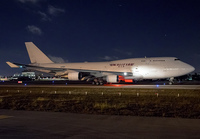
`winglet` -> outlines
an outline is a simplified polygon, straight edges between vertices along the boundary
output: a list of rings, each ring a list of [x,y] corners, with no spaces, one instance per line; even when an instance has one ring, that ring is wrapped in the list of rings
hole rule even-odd
[[[18,68],[20,67],[8,61],[6,63],[12,68]]]

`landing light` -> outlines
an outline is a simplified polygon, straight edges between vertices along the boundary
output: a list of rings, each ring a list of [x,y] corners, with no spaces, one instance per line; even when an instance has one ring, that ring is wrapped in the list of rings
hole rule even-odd
[[[159,87],[159,85],[156,85],[156,87]]]

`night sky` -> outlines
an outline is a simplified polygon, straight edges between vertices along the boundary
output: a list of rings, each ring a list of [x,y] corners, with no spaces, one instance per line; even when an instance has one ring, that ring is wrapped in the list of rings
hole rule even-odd
[[[12,75],[20,70],[10,68],[5,62],[8,61],[27,64],[30,62],[25,46],[24,42],[31,41],[43,51],[48,56],[55,62],[82,62],[107,61],[120,59],[144,57],[177,57],[183,61],[190,64],[196,68],[196,72],[200,71],[200,0],[0,0],[0,75]]]

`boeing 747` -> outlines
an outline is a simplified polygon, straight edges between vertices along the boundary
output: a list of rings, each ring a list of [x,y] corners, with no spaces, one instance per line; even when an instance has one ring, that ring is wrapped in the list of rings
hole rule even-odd
[[[59,77],[66,78],[69,80],[80,80],[91,81],[97,85],[102,84],[105,82],[112,83],[116,83],[119,81],[119,77],[123,77],[123,79],[137,80],[148,79],[157,79],[170,78],[170,85],[173,81],[173,77],[181,76],[190,73],[196,69],[192,66],[183,62],[175,57],[164,57],[138,58],[134,58],[104,62],[95,62],[73,63],[55,63],[51,60],[35,45],[31,42],[25,42],[26,47],[30,58],[31,64],[20,64],[16,63],[6,62],[10,67],[15,68],[24,68],[28,70],[42,72],[52,74]]]

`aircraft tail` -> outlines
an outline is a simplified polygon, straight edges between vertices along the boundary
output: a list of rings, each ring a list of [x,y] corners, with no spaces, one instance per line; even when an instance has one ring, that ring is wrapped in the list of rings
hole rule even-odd
[[[28,52],[31,63],[53,63],[39,48],[31,42],[25,42],[26,47]]]

